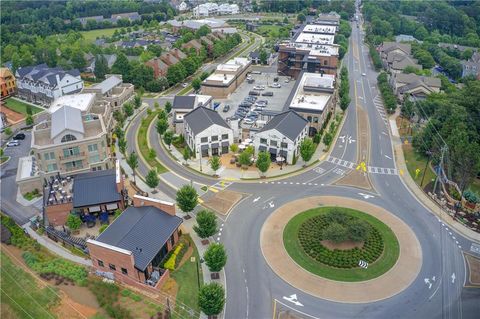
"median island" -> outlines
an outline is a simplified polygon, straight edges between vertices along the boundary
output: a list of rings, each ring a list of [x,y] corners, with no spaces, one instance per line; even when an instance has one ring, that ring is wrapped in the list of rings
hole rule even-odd
[[[301,267],[314,274],[331,280],[351,282],[363,281],[375,278],[385,273],[394,266],[399,256],[399,243],[393,231],[385,224],[378,219],[368,214],[354,209],[338,207],[318,207],[299,213],[288,222],[283,232],[283,242],[286,250],[291,258]]]

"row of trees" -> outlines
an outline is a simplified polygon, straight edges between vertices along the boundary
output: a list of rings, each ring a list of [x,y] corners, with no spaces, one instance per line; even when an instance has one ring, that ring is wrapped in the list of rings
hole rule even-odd
[[[382,72],[378,75],[377,79],[379,90],[381,93],[384,104],[388,113],[392,114],[395,112],[397,105],[397,99],[388,81],[388,77],[386,73]]]
[[[343,66],[341,70],[340,77],[341,82],[340,87],[339,93],[340,99],[340,106],[343,111],[345,111],[348,107],[351,101],[351,99],[349,95],[349,91],[350,87],[349,86],[348,71],[346,66]]]

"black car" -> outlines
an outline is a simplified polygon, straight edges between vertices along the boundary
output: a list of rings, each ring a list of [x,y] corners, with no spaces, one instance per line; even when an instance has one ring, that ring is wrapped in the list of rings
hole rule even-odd
[[[273,92],[267,91],[269,92],[266,92],[262,93],[262,96],[273,96],[274,95]]]
[[[249,95],[257,96],[261,94],[257,91],[251,91],[250,90]]]
[[[223,112],[228,112],[230,109],[230,105],[226,104],[223,109]]]
[[[16,134],[13,138],[15,140],[24,140],[25,138],[26,137],[24,133],[20,133]]]

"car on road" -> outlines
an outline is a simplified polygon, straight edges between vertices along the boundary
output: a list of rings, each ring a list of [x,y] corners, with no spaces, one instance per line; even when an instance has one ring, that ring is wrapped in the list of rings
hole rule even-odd
[[[25,138],[26,137],[24,133],[20,133],[16,134],[13,138],[15,140],[24,140]]]
[[[366,73],[362,73],[362,76],[366,76]]]
[[[269,91],[262,93],[262,96],[273,96],[274,95],[273,92]]]
[[[230,105],[226,104],[226,106],[225,104],[222,111],[224,112],[228,112],[230,109]]]
[[[189,85],[187,83],[183,83],[182,86],[184,88],[185,88]]]
[[[12,140],[6,143],[7,148],[8,147],[10,147],[19,146],[20,144],[18,140]]]

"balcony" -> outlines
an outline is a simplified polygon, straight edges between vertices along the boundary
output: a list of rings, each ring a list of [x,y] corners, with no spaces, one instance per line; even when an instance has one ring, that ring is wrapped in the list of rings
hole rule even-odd
[[[67,156],[59,156],[59,158],[61,162],[65,162],[80,159],[85,159],[86,157],[86,153],[84,152],[80,152],[76,154],[71,154]]]

